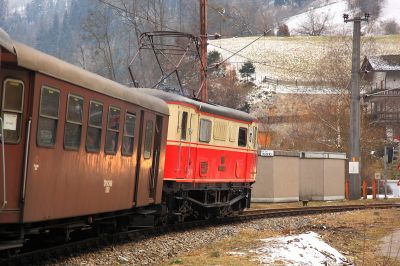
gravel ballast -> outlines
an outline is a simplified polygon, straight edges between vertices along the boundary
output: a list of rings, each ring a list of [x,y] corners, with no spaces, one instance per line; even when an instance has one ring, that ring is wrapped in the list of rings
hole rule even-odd
[[[174,257],[179,254],[204,247],[216,241],[231,237],[243,230],[253,230],[262,231],[266,230],[275,231],[299,230],[313,225],[313,221],[318,216],[307,217],[269,218],[233,224],[194,229],[182,232],[173,232],[129,243],[112,246],[93,252],[83,254],[68,258],[62,261],[53,262],[47,265],[114,265],[118,264],[137,265],[157,265]]]

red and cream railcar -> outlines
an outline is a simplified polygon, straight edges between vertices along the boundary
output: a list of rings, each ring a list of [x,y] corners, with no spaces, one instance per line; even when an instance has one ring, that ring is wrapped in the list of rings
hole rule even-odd
[[[23,45],[12,41],[5,32],[0,29],[0,52],[1,138],[0,199],[0,250],[21,246],[26,239],[27,235],[44,231],[69,233],[72,229],[88,225],[114,224],[123,225],[124,221],[115,222],[116,219],[126,219],[127,225],[134,214],[138,212],[149,212],[148,207],[161,205],[162,183],[165,148],[169,114],[168,107],[162,100],[133,90]]]
[[[168,209],[173,209],[175,213],[183,217],[195,215],[215,215],[228,214],[233,211],[239,211],[249,205],[251,194],[251,184],[255,181],[256,169],[257,124],[255,118],[244,112],[221,106],[214,105],[190,99],[182,96],[161,91],[145,89],[146,93],[151,94],[166,101],[169,107],[171,117],[169,122],[164,177],[164,196]]]

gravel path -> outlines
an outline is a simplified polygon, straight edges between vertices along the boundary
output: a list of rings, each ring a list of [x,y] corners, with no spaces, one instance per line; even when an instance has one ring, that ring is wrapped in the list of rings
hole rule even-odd
[[[318,216],[310,216],[307,217],[270,218],[229,225],[222,225],[213,227],[197,229],[181,232],[175,232],[135,242],[113,246],[95,252],[84,254],[61,261],[55,262],[48,265],[116,265],[120,264],[133,265],[157,265],[174,257],[178,254],[203,247],[215,241],[230,237],[246,229],[251,229],[263,231],[268,230],[278,231],[285,230],[296,230],[314,225],[313,220],[318,218]]]

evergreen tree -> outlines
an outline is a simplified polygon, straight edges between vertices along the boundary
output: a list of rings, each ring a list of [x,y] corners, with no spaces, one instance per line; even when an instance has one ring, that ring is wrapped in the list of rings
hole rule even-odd
[[[254,63],[249,62],[245,62],[241,68],[240,67],[239,73],[240,73],[242,78],[246,78],[247,79],[252,76],[255,72],[255,68],[253,64]]]
[[[207,65],[209,66],[213,66],[215,64],[220,62],[221,60],[221,54],[219,52],[215,51],[212,51],[208,53]]]

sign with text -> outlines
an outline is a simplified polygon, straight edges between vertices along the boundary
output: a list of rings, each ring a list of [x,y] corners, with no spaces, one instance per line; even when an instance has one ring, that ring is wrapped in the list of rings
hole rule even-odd
[[[359,174],[359,162],[349,162],[349,174]]]
[[[380,172],[376,172],[375,175],[375,180],[380,180],[381,178],[381,173]]]
[[[4,114],[4,130],[10,130],[14,131],[17,130],[17,122],[18,116],[15,114]]]
[[[274,151],[272,150],[261,150],[261,151],[260,155],[264,157],[273,157],[274,155]]]

